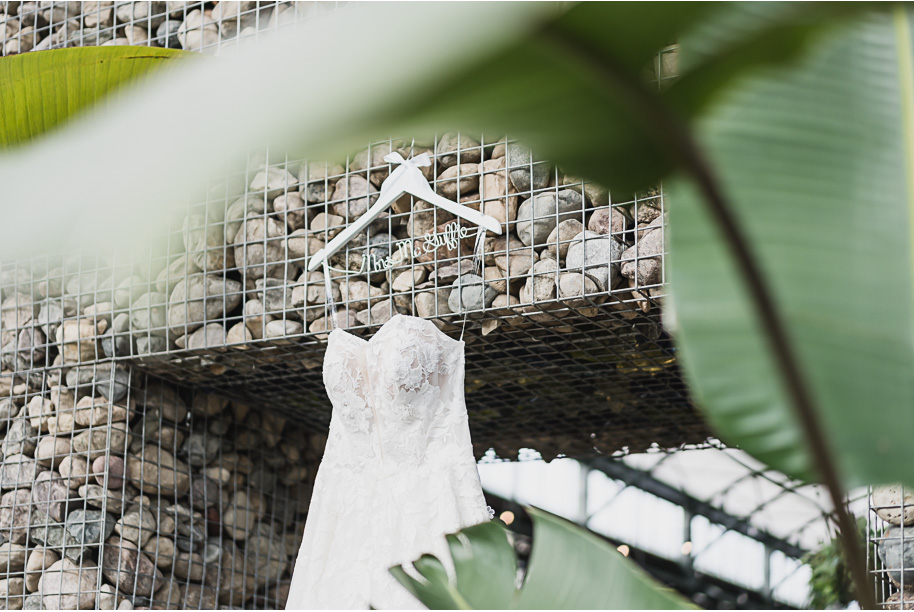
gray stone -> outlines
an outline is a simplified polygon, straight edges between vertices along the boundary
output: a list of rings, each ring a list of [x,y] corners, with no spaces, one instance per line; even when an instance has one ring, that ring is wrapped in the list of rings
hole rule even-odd
[[[295,285],[288,283],[282,279],[270,278],[263,278],[255,281],[258,296],[265,306],[267,311],[275,313],[289,312],[291,314],[296,314],[297,312],[292,300]]]
[[[498,291],[476,274],[465,274],[453,282],[453,288],[448,299],[448,306],[452,313],[481,310],[491,305]]]
[[[204,467],[213,461],[218,458],[221,445],[221,441],[217,438],[206,436],[201,433],[191,433],[185,441],[182,448],[182,452],[191,466],[198,467]]]
[[[184,334],[199,328],[206,321],[220,320],[239,305],[242,299],[240,282],[212,275],[192,275],[178,282],[170,297],[167,317],[169,326],[175,334]],[[251,248],[263,248],[255,245]]]
[[[126,396],[130,377],[126,368],[120,365],[115,366],[112,373],[112,363],[99,363],[91,367],[71,368],[66,374],[66,384],[71,390],[92,385],[90,390],[79,389],[82,391],[91,391],[92,396],[98,394],[116,403]]]
[[[266,199],[270,200],[287,191],[292,191],[297,189],[298,179],[284,168],[271,167],[257,173],[252,181],[250,185],[250,190],[254,192],[265,192]]]
[[[567,189],[556,192],[546,192],[527,199],[520,205],[517,212],[516,231],[518,237],[525,246],[538,245],[546,243],[550,234],[557,224],[567,220],[581,217],[583,212],[583,196],[579,193]]]
[[[141,335],[136,337],[136,341],[137,355],[147,355],[165,352],[168,348],[168,342],[166,338],[162,336],[147,336]]]
[[[280,278],[285,277],[287,269],[285,244],[286,240],[285,228],[273,218],[248,218],[239,228],[233,240],[235,261],[237,266],[242,269],[247,278],[254,279],[270,276]]]
[[[176,20],[166,20],[160,24],[156,29],[156,37],[159,41],[162,47],[174,49],[181,49],[181,44],[177,36],[177,32],[181,25],[181,22]]]
[[[154,383],[149,383],[147,387],[145,395],[142,401],[146,408],[147,412],[155,409],[160,409],[162,417],[175,423],[179,423],[184,421],[188,412],[187,404],[173,385]]]
[[[893,526],[884,533],[882,541],[878,542],[877,549],[883,564],[891,579],[897,583],[901,583],[903,578],[905,584],[910,584],[914,579],[914,527],[901,527]]]
[[[191,503],[194,508],[202,511],[215,505],[220,508],[228,502],[228,492],[223,490],[219,482],[209,478],[197,476],[194,480],[191,489]]]
[[[187,337],[186,341],[185,348],[190,349],[216,348],[224,346],[226,342],[226,332],[223,326],[218,323],[209,323],[195,331]]]
[[[25,455],[20,454],[16,454],[5,457],[2,464],[0,464],[0,488],[5,489],[16,489],[22,486],[30,486],[37,476],[39,468],[34,459]]]
[[[120,334],[116,334],[112,331],[110,331],[100,338],[101,347],[105,357],[109,358],[130,356],[131,352],[131,340],[129,335]],[[154,338],[164,343],[165,339],[160,336],[151,336]]]
[[[87,547],[100,544],[108,538],[116,527],[114,518],[109,514],[96,510],[74,510],[66,518],[66,531],[76,546]]]
[[[224,230],[218,219],[214,219],[212,214],[189,214],[185,219],[183,226],[183,237],[186,252],[196,266],[209,273],[221,271],[234,266],[234,251],[225,247]]]
[[[612,289],[619,282],[619,263],[621,259],[624,246],[612,236],[597,234],[589,231],[585,231],[575,236],[567,252],[565,267],[568,271],[576,272],[584,270],[598,283],[600,291]]]
[[[29,455],[33,455],[36,447],[39,433],[31,424],[28,418],[21,416],[14,419],[10,425],[2,445],[2,450],[3,456],[7,456],[20,454]]]
[[[537,161],[525,146],[515,143],[507,145],[507,163],[510,181],[519,192],[541,189],[548,186],[554,172],[550,164]]]
[[[87,504],[96,508],[104,508],[110,513],[117,515],[122,512],[124,503],[124,497],[120,490],[110,490],[103,486],[92,484],[87,484],[79,487],[78,492],[81,498],[85,499]],[[134,487],[128,486],[127,492],[135,492]]]
[[[150,292],[142,295],[134,302],[130,314],[130,321],[132,332],[148,332],[161,335],[165,334],[167,298],[165,294],[157,292]]]

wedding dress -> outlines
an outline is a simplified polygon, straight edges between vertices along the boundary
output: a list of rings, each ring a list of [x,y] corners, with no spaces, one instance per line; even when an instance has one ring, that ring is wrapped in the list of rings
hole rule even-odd
[[[431,553],[447,564],[451,561],[444,535],[489,519],[472,448],[464,399],[464,343],[444,335],[429,320],[396,314],[368,341],[337,328],[330,332],[323,370],[324,383],[333,407],[327,445],[316,477],[303,539],[294,569],[286,609],[420,608],[424,607],[389,574],[388,569]]]

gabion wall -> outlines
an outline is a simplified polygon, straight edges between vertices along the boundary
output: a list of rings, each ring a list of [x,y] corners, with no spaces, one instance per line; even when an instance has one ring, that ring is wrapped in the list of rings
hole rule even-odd
[[[884,609],[914,609],[914,526],[914,491],[901,485],[886,485],[873,488],[870,500],[871,514],[868,521],[868,529],[870,568],[875,578],[877,602],[881,602]]]
[[[314,469],[323,449],[323,439],[286,424],[284,419],[268,409],[186,390],[104,361],[92,366],[0,377],[0,424],[5,430],[0,467],[0,596],[9,609],[143,608],[168,609],[235,607],[283,608],[291,569],[301,539]]]

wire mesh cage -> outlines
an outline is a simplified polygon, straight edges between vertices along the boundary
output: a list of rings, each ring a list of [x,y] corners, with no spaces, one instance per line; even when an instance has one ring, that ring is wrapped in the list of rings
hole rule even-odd
[[[914,531],[911,526],[914,522],[914,493],[902,484],[875,486],[870,493],[870,511],[867,521],[867,535],[868,539],[867,554],[870,570],[874,577],[876,597],[883,609],[914,609]]]
[[[324,444],[319,434],[311,437],[270,410],[180,388],[107,361],[90,367],[45,370],[41,375],[4,377],[0,382],[6,392],[0,403],[6,429],[0,473],[0,568],[4,603],[11,609],[115,609],[128,599],[130,606],[169,609],[233,607],[282,608],[292,564],[299,545],[310,495],[310,481]]]

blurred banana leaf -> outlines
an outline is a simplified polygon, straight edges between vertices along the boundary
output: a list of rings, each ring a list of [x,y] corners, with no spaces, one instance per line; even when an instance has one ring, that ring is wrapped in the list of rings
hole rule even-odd
[[[534,524],[534,544],[523,585],[519,589],[515,588],[517,565],[514,550],[502,525],[494,521],[471,527],[447,537],[454,569],[454,581],[450,580],[442,562],[434,556],[425,555],[412,564],[423,579],[412,578],[400,565],[391,569],[393,576],[430,609],[692,609],[696,608],[672,590],[663,587],[604,540],[590,532],[552,514],[533,508],[527,508]]]
[[[790,58],[801,49],[791,44],[789,53],[770,53],[784,43],[778,11],[750,41],[736,41],[703,58],[693,70],[701,79],[682,74],[677,97],[662,96],[652,65],[656,52],[727,9],[727,4],[553,3],[381,3],[352,7],[283,30],[257,44],[227,56],[182,63],[165,74],[153,74],[100,116],[85,116],[53,134],[0,159],[0,178],[7,196],[0,228],[0,259],[76,244],[135,244],[139,236],[153,234],[168,216],[163,209],[201,191],[212,175],[243,166],[246,151],[263,144],[315,159],[345,155],[357,146],[395,134],[430,134],[451,128],[515,136],[568,171],[624,192],[656,183],[680,163],[681,152],[669,143],[661,119],[672,115],[687,121],[695,110],[705,108],[736,75],[721,57],[745,57],[747,67]],[[782,19],[795,19],[806,11],[819,16],[808,29],[825,29],[831,22],[822,8],[805,4]],[[30,209],[14,203],[41,201],[46,221],[39,226],[30,222]],[[409,47],[397,42],[418,32],[430,34],[429,44]],[[117,53],[117,47],[103,47],[97,54]],[[67,186],[67,198],[59,198],[60,184]],[[54,181],[47,181],[47,168],[54,168]]]
[[[41,135],[107,96],[120,87],[167,64],[170,59],[197,55],[178,50],[150,47],[109,46],[60,49],[0,58],[0,149],[20,144]]]
[[[914,366],[914,303],[912,299],[911,181],[914,104],[910,18],[906,10],[876,14],[833,33],[795,68],[761,73],[736,89],[697,128],[708,158],[746,234],[799,356],[801,375],[813,394],[831,454],[847,487],[890,481],[914,482],[914,451],[905,433],[914,430],[914,387],[909,383]],[[812,481],[820,476],[777,368],[777,358],[760,325],[739,270],[693,184],[679,180],[670,191],[670,275],[677,342],[691,387],[720,436],[781,471]]]

